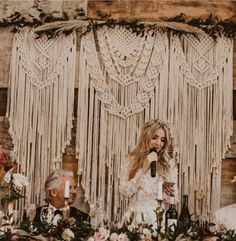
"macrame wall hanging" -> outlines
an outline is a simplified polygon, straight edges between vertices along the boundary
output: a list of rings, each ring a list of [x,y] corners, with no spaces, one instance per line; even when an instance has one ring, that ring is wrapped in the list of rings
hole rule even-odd
[[[173,36],[170,40],[170,63],[169,76],[170,84],[168,88],[169,96],[168,120],[173,124],[176,135],[174,145],[178,146],[179,174],[179,183],[182,194],[187,193],[190,197],[190,208],[197,218],[208,219],[212,217],[214,211],[220,207],[221,179],[221,162],[227,149],[230,144],[230,137],[233,133],[232,102],[232,70],[233,48],[232,41],[223,37],[219,38],[214,43],[213,39],[206,35],[200,35],[198,39],[192,36],[185,36],[181,39]]]
[[[35,40],[33,31],[24,28],[21,32],[15,34],[12,51],[9,91],[8,98],[8,114],[10,125],[10,133],[13,139],[14,146],[14,150],[21,172],[23,172],[29,177],[31,185],[29,188],[27,196],[27,202],[38,203],[43,203],[44,195],[44,183],[50,171],[61,166],[62,156],[66,145],[70,143],[73,113],[75,72],[76,38],[75,33],[65,36],[49,39],[45,36]]]
[[[221,161],[229,143],[229,138],[232,132],[232,41],[222,37],[215,42],[209,37],[204,35],[200,36],[200,40],[190,36],[185,36],[181,38],[156,31],[147,33],[142,37],[137,35],[122,27],[109,28],[104,27],[88,33],[82,37],[81,44],[80,57],[77,134],[76,147],[79,168],[78,172],[82,177],[82,184],[85,190],[85,195],[89,202],[99,210],[104,210],[102,218],[113,220],[120,218],[126,204],[126,200],[122,200],[118,190],[122,164],[128,151],[134,148],[141,126],[149,119],[158,118],[171,123],[171,132],[173,137],[174,155],[179,165],[179,180],[180,196],[185,193],[190,194],[190,209],[196,215],[208,220],[214,210],[219,207],[221,173]]]

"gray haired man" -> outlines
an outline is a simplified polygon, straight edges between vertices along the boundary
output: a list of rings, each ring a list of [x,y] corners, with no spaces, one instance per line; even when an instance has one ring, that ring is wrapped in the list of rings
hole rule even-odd
[[[35,222],[39,222],[41,221],[40,217],[42,208],[45,207],[50,207],[50,208],[54,213],[54,215],[62,215],[62,208],[64,207],[65,203],[64,192],[65,194],[65,186],[66,180],[69,180],[69,195],[68,204],[70,205],[75,201],[76,195],[76,188],[75,181],[73,175],[74,174],[70,171],[56,170],[50,174],[45,183],[46,200],[47,204],[47,205],[39,207],[36,210],[36,214],[34,220]],[[70,207],[70,212],[69,217],[72,217],[79,221],[89,221],[89,215],[81,211],[74,207]]]

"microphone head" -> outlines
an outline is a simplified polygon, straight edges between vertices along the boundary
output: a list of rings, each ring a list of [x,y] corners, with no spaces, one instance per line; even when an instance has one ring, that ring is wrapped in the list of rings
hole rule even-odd
[[[151,148],[150,150],[150,154],[152,152],[156,152],[158,154],[160,152],[161,148]]]
[[[157,152],[157,149],[155,148],[151,148],[149,153],[154,152],[158,153]]]
[[[150,165],[151,175],[151,177],[156,177],[156,166],[157,162],[156,161],[152,161]]]

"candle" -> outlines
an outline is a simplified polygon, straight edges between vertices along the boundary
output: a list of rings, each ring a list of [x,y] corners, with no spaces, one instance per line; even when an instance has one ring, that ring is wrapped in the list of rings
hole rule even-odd
[[[158,181],[157,187],[158,189],[157,196],[157,200],[163,200],[162,191],[163,182],[162,181]]]
[[[71,181],[67,180],[65,182],[64,197],[65,198],[69,198],[69,192],[70,186],[70,182]]]

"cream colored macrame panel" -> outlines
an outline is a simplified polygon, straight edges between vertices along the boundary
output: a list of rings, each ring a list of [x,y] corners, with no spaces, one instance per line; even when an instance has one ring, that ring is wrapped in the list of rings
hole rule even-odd
[[[160,93],[166,84],[166,70],[168,65],[167,60],[168,56],[167,51],[168,46],[167,35],[158,33],[144,37],[138,37],[122,29],[117,29],[117,35],[114,34],[114,30],[102,29],[94,34],[91,32],[85,35],[81,40],[80,61],[80,76],[78,100],[77,151],[79,162],[79,173],[82,173],[82,184],[85,190],[85,195],[93,205],[98,205],[105,210],[104,216],[109,220],[115,219],[115,213],[121,214],[117,209],[121,206],[121,202],[118,190],[121,166],[121,162],[128,151],[128,149],[134,146],[137,138],[137,130],[142,126],[143,122],[158,115],[153,107],[156,105],[156,92]],[[98,54],[95,44],[96,37],[100,51]],[[112,51],[113,56],[106,56]],[[125,39],[129,43],[126,48]],[[143,41],[146,37],[147,41]],[[107,187],[104,183],[108,183]],[[149,103],[152,103],[150,108]],[[104,40],[104,33],[106,37]],[[133,40],[135,36],[136,41]]]
[[[50,171],[61,166],[62,156],[65,146],[70,143],[73,112],[75,72],[76,40],[75,33],[69,35],[51,39],[44,37],[37,39],[34,38],[34,32],[24,29],[19,33],[15,33],[12,52],[10,78],[8,101],[8,114],[10,125],[10,133],[12,137],[17,160],[20,165],[20,171],[25,173],[29,177],[31,186],[28,189],[27,202],[38,203],[43,203],[44,195],[44,183]]]
[[[190,194],[190,208],[195,215],[205,219],[210,218],[211,212],[219,207],[221,160],[229,142],[229,138],[232,133],[232,42],[222,37],[215,42],[208,36],[200,36],[200,41],[190,36],[181,38],[169,36],[157,32],[143,37],[137,36],[122,28],[109,29],[105,27],[100,30],[88,33],[81,39],[79,96],[78,101],[78,117],[76,150],[79,161],[79,174],[82,174],[82,183],[85,189],[85,195],[92,205],[99,206],[105,212],[100,216],[111,220],[120,219],[127,202],[118,194],[119,180],[127,152],[134,147],[137,142],[138,132],[145,121],[155,118],[161,119],[170,123],[174,149],[174,154],[179,164],[179,179],[180,195],[186,193]]]
[[[170,66],[169,77],[175,87],[170,95],[170,102],[174,101],[171,105],[176,112],[173,113],[169,121],[173,123],[176,131],[175,142],[179,149],[179,181],[181,188],[181,192],[190,194],[190,209],[196,216],[205,219],[212,217],[212,213],[220,207],[221,181],[221,162],[227,149],[230,144],[230,137],[232,134],[233,123],[232,118],[232,51],[233,50],[232,41],[223,37],[219,38],[214,43],[213,39],[206,35],[200,35],[199,40],[191,36],[186,36],[181,39],[172,36],[170,46]]]

